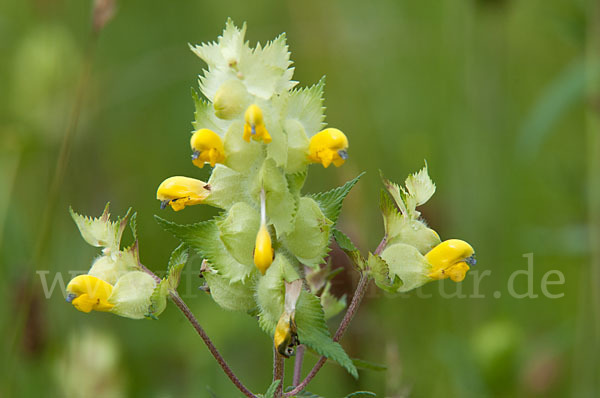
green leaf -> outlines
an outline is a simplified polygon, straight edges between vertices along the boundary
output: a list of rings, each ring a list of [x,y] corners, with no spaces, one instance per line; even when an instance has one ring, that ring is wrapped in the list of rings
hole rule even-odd
[[[356,358],[352,358],[353,362],[355,366],[359,369],[371,370],[376,371],[386,371],[388,366],[384,365],[375,363],[361,359]]]
[[[169,283],[167,279],[163,279],[155,288],[150,298],[150,305],[148,306],[147,313],[143,315],[147,318],[157,320],[159,315],[163,312],[166,307],[167,299],[169,292]]]
[[[325,286],[320,298],[321,303],[324,310],[325,318],[326,320],[332,318],[338,314],[346,308],[346,296],[345,294],[338,298],[330,292],[331,284],[329,280]]]
[[[408,194],[415,206],[419,206],[427,202],[435,192],[436,187],[428,174],[428,167],[425,161],[425,166],[419,171],[413,174],[409,175],[405,181],[405,184]]]
[[[344,185],[328,191],[310,195],[319,205],[327,218],[335,224],[341,211],[343,200],[354,186],[365,173],[365,171],[353,179],[344,184]]]
[[[131,212],[131,207],[124,216],[119,218],[115,221],[110,221],[109,203],[107,203],[103,213],[100,217],[92,218],[78,214],[71,208],[69,208],[70,213],[78,228],[84,240],[89,244],[96,247],[104,247],[103,254],[116,254],[120,249],[121,238]]]
[[[295,319],[296,323],[299,342],[306,345],[314,350],[319,354],[324,356],[337,362],[349,372],[353,377],[357,378],[358,374],[357,369],[339,343],[333,341],[325,321],[324,312],[318,297],[306,291],[302,291],[296,307]]]
[[[323,105],[323,91],[325,83],[325,77],[323,76],[318,83],[308,88],[296,89],[290,93],[287,110],[287,119],[291,119],[296,120],[301,123],[308,137],[311,137],[323,129],[325,125],[324,121],[325,117],[324,113],[325,109]]]
[[[223,137],[230,123],[216,117],[214,108],[211,103],[200,98],[196,91],[192,88],[192,96],[195,106],[195,111],[194,113],[195,119],[192,123],[194,130],[198,130],[204,128],[211,130],[220,136]]]
[[[278,380],[274,380],[268,389],[264,396],[266,398],[274,398],[274,395],[281,381],[279,378]]]
[[[377,286],[386,292],[393,293],[397,292],[402,283],[401,278],[395,278],[394,275],[390,275],[388,264],[380,256],[369,253],[368,264],[369,273],[374,280]]]
[[[175,292],[180,282],[181,274],[183,269],[187,262],[188,258],[188,251],[186,246],[182,243],[173,251],[170,257],[168,265],[167,272],[168,289]]]
[[[300,197],[293,230],[285,239],[286,245],[301,263],[314,268],[320,265],[329,251],[329,247],[330,231],[332,222],[325,216],[317,203],[310,197]]]
[[[322,396],[315,394],[305,390],[304,390],[299,393],[293,396],[295,398],[323,398]],[[286,392],[289,392],[293,390],[294,388],[294,386],[288,386],[290,387],[286,388]]]
[[[376,394],[372,392],[364,391],[357,391],[346,396],[345,398],[369,398],[376,397]]]
[[[387,190],[390,194],[403,215],[409,217],[410,215],[406,205],[404,195],[405,197],[406,193],[404,189],[397,184],[389,180],[384,177],[382,172],[380,170],[380,175],[383,183]]]
[[[349,237],[340,230],[336,228],[333,228],[333,234],[334,238],[340,247],[351,259],[355,265],[360,270],[365,270],[366,263],[361,254]]]
[[[186,225],[179,225],[156,216],[154,216],[161,226],[199,254],[202,258],[207,260],[213,268],[223,277],[230,280],[230,282],[243,281],[258,270],[254,267],[237,262],[234,257],[229,254],[219,235],[219,231],[216,224],[217,219],[210,220],[194,224]]]

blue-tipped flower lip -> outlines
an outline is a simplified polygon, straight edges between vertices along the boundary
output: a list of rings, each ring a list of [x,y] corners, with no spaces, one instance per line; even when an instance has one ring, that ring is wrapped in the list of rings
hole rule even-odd
[[[66,298],[66,302],[71,303],[76,297],[77,299],[77,295],[72,293],[71,293],[69,294],[68,294]]]
[[[194,151],[192,155],[191,156],[192,160],[195,160],[199,158],[200,154],[200,152],[198,151]]]
[[[474,254],[472,255],[466,259],[465,258],[465,262],[470,266],[473,266],[477,264],[477,261]]]
[[[348,158],[348,154],[347,150],[340,150],[339,149],[338,154],[343,160],[346,160]]]

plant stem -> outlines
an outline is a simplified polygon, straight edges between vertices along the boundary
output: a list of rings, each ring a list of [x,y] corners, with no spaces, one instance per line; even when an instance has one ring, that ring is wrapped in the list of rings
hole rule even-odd
[[[276,347],[274,345],[273,349],[274,353],[273,362],[273,381],[280,380],[279,384],[275,391],[274,398],[281,398],[283,393],[284,373],[284,359],[278,352]]]
[[[293,381],[293,386],[297,386],[300,382],[302,369],[303,357],[304,359],[305,346],[301,344],[297,346],[294,366]]]
[[[214,344],[199,323],[189,308],[175,290],[169,292],[171,299],[188,320],[201,338],[213,356],[226,374],[237,388],[248,398],[257,398],[250,390],[248,390],[233,372]],[[143,271],[147,273],[153,277],[157,283],[160,283],[161,279],[146,267],[143,264],[139,264]]]
[[[358,308],[367,289],[370,278],[366,273],[363,273],[360,279],[351,303],[344,317],[333,338],[335,342],[339,341],[348,327]],[[316,375],[320,370],[327,360],[323,355],[314,366],[304,380],[296,387],[291,391],[285,394],[286,397],[295,395],[301,392]]]

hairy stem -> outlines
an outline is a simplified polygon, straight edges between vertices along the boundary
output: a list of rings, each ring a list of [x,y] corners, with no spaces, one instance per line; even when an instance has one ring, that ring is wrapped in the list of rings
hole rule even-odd
[[[281,398],[283,393],[284,375],[284,359],[278,352],[276,347],[274,345],[273,370],[273,381],[280,380],[279,384],[275,391],[274,398]]]
[[[304,358],[305,346],[301,344],[297,346],[294,366],[293,381],[293,386],[297,386],[300,382],[302,369],[303,359]]]
[[[185,316],[201,338],[213,356],[219,364],[225,373],[237,388],[248,398],[257,398],[250,390],[249,391],[237,377],[219,352],[214,344],[203,329],[194,315],[184,301],[180,297],[176,291],[169,291],[170,297],[173,302]],[[140,263],[142,270],[150,275],[160,284],[161,279],[146,267]]]
[[[360,279],[351,303],[347,310],[345,315],[332,340],[338,342],[348,327],[358,308],[366,292],[370,278],[366,273],[363,273]],[[291,391],[285,394],[286,397],[295,395],[301,392],[310,382],[320,370],[327,360],[323,355],[314,366],[304,380],[296,387]]]

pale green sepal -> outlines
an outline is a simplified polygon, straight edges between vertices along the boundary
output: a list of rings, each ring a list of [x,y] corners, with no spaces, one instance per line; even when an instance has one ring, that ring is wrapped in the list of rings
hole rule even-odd
[[[228,251],[238,262],[250,266],[254,266],[253,252],[255,244],[256,235],[260,225],[260,216],[257,210],[251,206],[243,202],[238,202],[232,206],[228,212],[226,217],[216,222],[220,232],[220,237]]]
[[[264,398],[274,398],[275,393],[277,389],[277,388],[281,382],[280,378],[276,380],[274,380],[264,395]]]
[[[267,159],[273,159],[277,167],[284,167],[287,162],[288,150],[287,152],[288,144],[288,137],[279,124],[279,122],[273,121],[269,123],[267,118],[267,128],[272,138],[272,142],[266,146],[267,152]]]
[[[104,247],[103,253],[107,255],[117,254],[119,250],[121,238],[128,221],[130,215],[131,209],[129,209],[124,217],[118,218],[115,222],[110,221],[109,203],[107,203],[103,213],[99,218],[92,218],[78,214],[71,208],[69,209],[72,217],[76,224],[84,240],[89,244],[96,247]]]
[[[318,83],[308,88],[296,89],[291,92],[288,102],[287,114],[286,119],[298,121],[303,127],[305,132],[305,136],[311,137],[323,129],[325,125],[324,121],[325,117],[324,113],[325,109],[323,105],[323,90],[325,83],[325,77],[322,77]]]
[[[296,306],[295,319],[298,337],[299,342],[313,349],[319,354],[324,356],[337,362],[349,372],[353,377],[357,378],[358,374],[357,370],[352,361],[343,349],[339,343],[333,341],[326,324],[324,312],[318,297],[306,291],[302,291]]]
[[[372,277],[376,285],[381,289],[389,293],[396,293],[402,285],[401,279],[390,273],[389,267],[385,260],[383,260],[380,256],[369,253],[368,261],[367,262],[369,275]]]
[[[175,292],[180,282],[180,280],[182,271],[186,264],[188,259],[188,250],[186,245],[182,243],[175,249],[173,251],[170,257],[168,265],[167,272],[168,289]]]
[[[149,312],[149,307],[151,304],[151,298],[157,285],[153,277],[146,273],[141,271],[132,271],[122,276],[113,287],[112,293],[107,301],[115,306],[110,311],[121,316],[136,319],[143,319]]]
[[[309,197],[302,197],[299,201],[298,211],[296,213],[294,229],[285,239],[287,246],[300,262],[311,267],[318,267],[323,261],[329,250],[330,229],[333,223],[323,213],[315,200]]]
[[[258,271],[254,265],[249,266],[238,262],[234,257],[230,255],[220,238],[215,219],[194,224],[184,225],[179,225],[155,216],[156,219],[163,228],[179,239],[189,247],[193,249],[204,259],[208,261],[212,268],[225,278],[231,282],[244,281],[250,276]]]
[[[119,251],[115,256],[102,256],[97,258],[88,272],[89,275],[96,277],[107,282],[112,285],[114,285],[120,277],[132,271],[139,270],[138,259],[135,250],[128,249],[130,250]]]
[[[324,315],[326,320],[331,318],[335,316],[341,312],[346,307],[347,303],[346,296],[345,294],[338,298],[330,292],[331,286],[331,282],[327,280],[327,282],[320,297],[321,304],[324,310]]]
[[[249,96],[245,86],[238,78],[234,79],[231,79],[223,83],[216,92],[213,103],[214,113],[215,116],[220,119],[230,120],[240,116],[250,104],[250,96]]]
[[[403,216],[397,209],[391,201],[386,193],[382,191],[381,198],[381,208],[387,240],[387,245],[398,243],[405,243],[416,247],[420,253],[424,255],[441,242],[439,235],[433,230],[427,227],[422,221]]]
[[[256,290],[256,301],[260,310],[259,321],[260,326],[268,335],[273,336],[276,325],[284,309],[285,289],[285,282],[291,282],[300,278],[298,273],[286,255],[279,251],[275,253],[275,259],[262,278],[259,279]]]
[[[292,231],[296,209],[296,198],[290,193],[287,180],[285,175],[280,168],[276,167],[275,162],[267,158],[261,167],[257,181],[257,186],[253,189],[258,195],[261,187],[264,188],[266,196],[266,209],[268,221],[275,227],[276,233],[278,238]]]
[[[210,193],[203,203],[226,210],[230,208],[234,204],[242,200],[250,200],[245,192],[247,191],[244,187],[244,176],[236,171],[218,163],[213,170],[211,176],[207,182],[210,188]]]
[[[290,193],[295,197],[298,197],[303,186],[305,182],[307,175],[306,168],[305,171],[292,174],[286,174],[286,177]]]
[[[232,283],[218,274],[212,273],[211,271],[202,273],[207,282],[210,291],[210,295],[215,302],[224,309],[233,311],[250,312],[256,308],[256,304],[254,296],[254,282],[250,280],[246,280],[243,284],[240,280]]]
[[[381,253],[381,257],[389,267],[390,278],[396,276],[402,281],[402,285],[396,290],[399,292],[405,292],[419,287],[432,280],[428,275],[431,271],[432,267],[422,254],[413,246],[401,243],[390,245]]]
[[[263,144],[254,140],[247,142],[243,139],[244,121],[233,121],[225,134],[224,142],[224,146],[226,157],[224,164],[234,170],[242,174],[247,175],[256,172],[253,167],[257,167],[262,161],[264,157]]]
[[[341,211],[343,200],[354,186],[365,173],[365,171],[353,179],[345,183],[344,185],[331,190],[310,195],[319,205],[326,217],[330,219],[335,225]]]
[[[305,171],[309,162],[308,158],[309,150],[309,140],[305,131],[302,125],[298,120],[293,119],[289,119],[284,121],[284,130],[287,136],[287,163],[285,167],[286,173],[296,173]]]
[[[231,122],[222,120],[216,117],[212,104],[200,98],[194,89],[192,89],[192,95],[195,105],[195,114],[194,112],[195,119],[192,123],[194,130],[205,129],[209,129],[222,137],[224,136]]]

